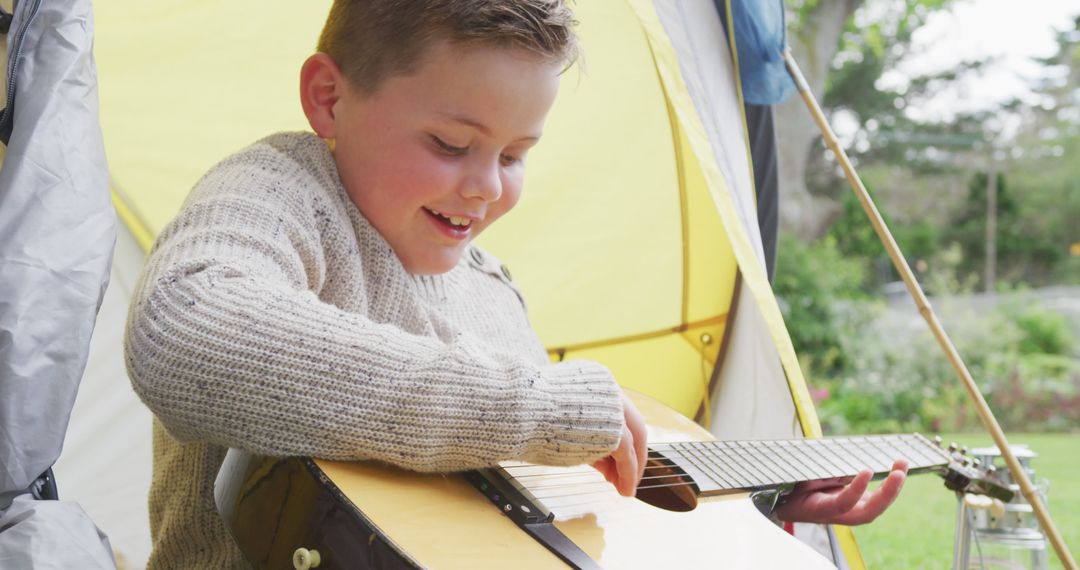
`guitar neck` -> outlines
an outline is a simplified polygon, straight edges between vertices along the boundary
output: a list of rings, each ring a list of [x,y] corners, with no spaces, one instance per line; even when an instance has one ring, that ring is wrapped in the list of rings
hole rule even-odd
[[[949,464],[950,456],[923,436],[915,434],[876,436],[836,437],[813,439],[686,442],[654,445],[650,448],[691,477],[697,485],[701,496],[721,494],[738,490],[755,490],[779,487],[806,481],[853,476],[866,469],[872,470],[877,477],[887,474],[896,459],[906,459],[911,473],[933,470]]]

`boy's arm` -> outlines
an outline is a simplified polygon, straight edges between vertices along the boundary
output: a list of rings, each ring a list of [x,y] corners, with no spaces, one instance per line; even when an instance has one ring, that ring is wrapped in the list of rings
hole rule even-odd
[[[153,255],[133,303],[126,337],[127,369],[137,392],[174,437],[182,441],[204,441],[270,455],[307,455],[332,459],[376,459],[414,470],[461,470],[512,458],[555,464],[591,462],[609,453],[618,443],[623,424],[619,390],[609,371],[596,363],[580,362],[540,365],[512,355],[493,353],[464,336],[447,343],[433,337],[414,335],[325,303],[306,287],[309,280],[319,278],[319,264],[305,258],[320,237],[279,209],[257,201],[211,200],[206,206],[187,209]]]

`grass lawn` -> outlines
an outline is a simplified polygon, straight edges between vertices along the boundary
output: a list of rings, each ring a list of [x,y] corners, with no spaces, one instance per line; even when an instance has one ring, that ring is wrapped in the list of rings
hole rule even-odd
[[[896,503],[880,518],[868,526],[856,528],[856,535],[868,569],[946,569],[951,567],[954,541],[956,506],[956,496],[943,486],[943,480],[936,475],[926,474],[910,478]],[[1080,434],[1007,434],[1010,443],[1026,443],[1039,455],[1031,464],[1037,479],[1049,479],[1048,505],[1051,516],[1074,559],[1080,559],[1080,487],[1075,484],[1080,478]],[[990,436],[981,434],[942,435],[944,442],[955,441],[970,448],[992,446]],[[1050,568],[1063,568],[1048,544]]]

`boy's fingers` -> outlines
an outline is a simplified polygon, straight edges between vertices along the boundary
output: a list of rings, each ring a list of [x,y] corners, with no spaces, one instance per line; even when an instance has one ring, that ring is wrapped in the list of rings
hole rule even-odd
[[[632,496],[636,490],[638,465],[633,433],[628,427],[624,427],[623,437],[619,444],[615,457],[618,472],[619,482],[617,486],[620,493],[625,496]]]
[[[893,470],[880,485],[876,491],[869,496],[863,506],[863,509],[869,518],[868,522],[879,515],[895,501],[901,490],[906,479],[907,464],[904,464],[900,467],[894,466]]]
[[[643,417],[627,394],[624,391],[622,395],[625,427],[629,429],[634,444],[632,450],[635,455],[637,469],[635,471],[636,478],[634,482],[635,489],[643,476],[647,461],[647,429]]]
[[[867,470],[861,472],[845,487],[830,494],[821,494],[816,498],[824,508],[817,516],[827,519],[844,515],[856,507],[867,491],[873,473]]]

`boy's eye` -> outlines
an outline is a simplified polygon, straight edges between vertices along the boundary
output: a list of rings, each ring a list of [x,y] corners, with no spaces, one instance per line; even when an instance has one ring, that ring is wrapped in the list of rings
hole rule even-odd
[[[521,161],[519,157],[507,154],[500,155],[500,159],[504,167],[505,166],[510,166],[515,164]]]
[[[439,150],[447,154],[455,156],[463,155],[467,153],[469,147],[459,147],[451,145],[447,143],[435,135],[431,135],[431,140]]]

